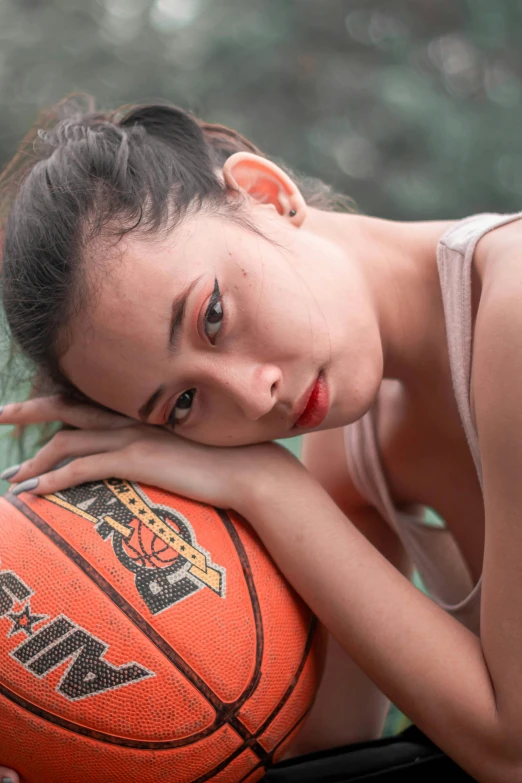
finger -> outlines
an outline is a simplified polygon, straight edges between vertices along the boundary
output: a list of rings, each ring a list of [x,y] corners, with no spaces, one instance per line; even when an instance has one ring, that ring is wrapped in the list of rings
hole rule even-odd
[[[0,783],[19,783],[19,778],[16,772],[6,767],[0,766]]]
[[[10,491],[17,496],[26,490],[38,495],[51,494],[85,482],[101,480],[117,476],[121,473],[125,473],[125,479],[135,480],[129,467],[128,461],[123,451],[113,452],[113,451],[78,458],[65,466],[44,474],[16,484]]]
[[[137,424],[135,419],[107,411],[94,405],[65,401],[62,395],[53,395],[4,405],[0,412],[0,424],[15,424],[22,425],[61,421],[71,426],[79,428],[102,429],[110,429],[131,426]]]
[[[112,430],[63,430],[59,432],[34,456],[20,465],[7,468],[0,476],[3,480],[15,481],[19,483],[33,477],[41,475],[50,471],[66,459],[120,450],[131,443],[139,437],[137,430],[129,427]]]

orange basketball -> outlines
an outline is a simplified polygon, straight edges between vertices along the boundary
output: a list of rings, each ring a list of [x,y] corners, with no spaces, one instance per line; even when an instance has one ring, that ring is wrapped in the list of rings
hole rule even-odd
[[[252,529],[239,516],[148,487],[117,479],[81,485],[44,498],[30,495],[0,497],[0,762],[16,769],[28,783],[184,783],[258,781],[269,764],[277,760],[297,731],[311,705],[321,673],[322,648],[315,618],[284,579]]]

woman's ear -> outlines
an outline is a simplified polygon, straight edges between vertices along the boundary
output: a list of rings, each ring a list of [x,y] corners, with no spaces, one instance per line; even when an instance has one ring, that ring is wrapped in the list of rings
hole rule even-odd
[[[306,217],[307,207],[302,195],[292,179],[277,165],[265,158],[248,152],[238,152],[230,156],[226,161],[223,168],[223,174],[226,185],[234,191],[241,191],[259,204],[270,204],[274,206],[279,214],[289,219],[293,225],[300,226]]]

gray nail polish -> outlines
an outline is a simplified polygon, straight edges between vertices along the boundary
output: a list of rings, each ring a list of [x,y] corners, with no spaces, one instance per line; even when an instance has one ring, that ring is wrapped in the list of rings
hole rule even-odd
[[[17,464],[6,469],[1,473],[0,474],[0,479],[4,480],[8,480],[12,478],[18,471],[20,467],[20,464]]]
[[[11,777],[2,777],[1,782],[2,783],[13,783],[13,781]]]
[[[38,478],[33,478],[24,481],[14,486],[11,490],[11,494],[17,495],[25,491],[29,491],[33,490],[38,486],[39,480]]]
[[[0,405],[0,415],[3,412],[4,406],[2,405]],[[4,783],[4,781],[1,782]]]

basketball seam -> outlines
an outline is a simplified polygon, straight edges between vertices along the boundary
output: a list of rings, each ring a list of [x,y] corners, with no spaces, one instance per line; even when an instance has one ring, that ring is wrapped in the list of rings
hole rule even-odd
[[[262,615],[248,557],[242,542],[227,513],[221,509],[215,509],[229,535],[240,561],[251,602],[256,629],[256,655],[254,672],[248,685],[236,701],[226,705],[197,674],[134,608],[89,562],[50,525],[20,499],[8,494],[5,499],[14,506],[44,535],[68,556],[86,575],[188,680],[216,710],[216,718],[211,725],[188,739],[159,741],[131,740],[84,727],[52,714],[14,693],[6,686],[0,684],[0,691],[7,698],[27,710],[50,722],[69,730],[109,744],[146,750],[166,750],[189,745],[199,741],[227,723],[244,742],[226,759],[227,764],[248,747],[263,763],[274,751],[266,751],[256,738],[265,731],[288,700],[298,681],[310,652],[318,621],[313,615],[299,666],[290,684],[276,707],[255,733],[248,730],[238,717],[229,713],[238,711],[255,689],[260,679],[264,640]],[[193,783],[203,783],[227,765],[223,762],[210,772]],[[292,729],[302,720],[302,715]]]

